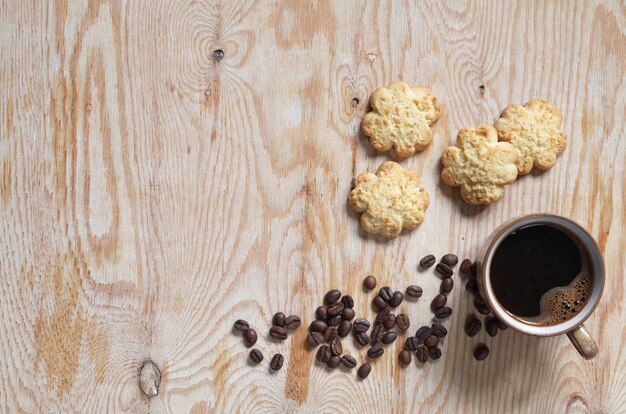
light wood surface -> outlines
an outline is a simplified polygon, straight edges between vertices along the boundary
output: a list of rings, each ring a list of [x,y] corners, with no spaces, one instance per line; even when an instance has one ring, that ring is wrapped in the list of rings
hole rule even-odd
[[[40,412],[260,412],[623,413],[626,409],[625,227],[626,5],[617,1],[476,2],[280,1],[276,2],[4,0],[0,10],[0,412]],[[268,340],[269,319],[276,310],[300,315],[307,324],[326,289],[337,288],[355,295],[358,315],[372,315],[361,281],[369,273],[398,290],[414,282],[425,288],[424,299],[401,305],[415,328],[431,319],[427,304],[437,291],[438,279],[430,272],[417,272],[417,261],[427,253],[473,257],[490,231],[507,218],[540,211],[565,215],[583,224],[598,241],[605,256],[608,280],[602,302],[586,324],[600,345],[600,355],[590,363],[581,359],[565,336],[538,340],[508,330],[491,339],[483,332],[471,340],[462,333],[464,319],[474,308],[459,279],[451,298],[454,312],[438,363],[401,368],[396,360],[404,336],[387,350],[366,381],[358,381],[354,372],[330,371],[314,363],[314,354],[304,346],[305,325],[282,344]],[[346,203],[353,177],[390,159],[374,153],[358,129],[372,90],[396,80],[429,86],[442,103],[443,117],[434,127],[433,145],[401,163],[420,171],[432,200],[422,227],[388,242],[365,236]],[[569,146],[551,171],[528,175],[507,188],[504,199],[488,208],[471,207],[440,180],[440,154],[462,127],[494,122],[507,103],[522,103],[534,97],[544,97],[561,108]],[[236,318],[244,318],[257,328],[265,362],[250,366],[242,339],[230,330]],[[138,371],[144,359],[152,359],[163,374],[158,396],[148,400],[139,390]],[[470,355],[479,341],[491,347],[491,357],[479,364]],[[267,369],[273,352],[285,354],[285,368],[274,374]],[[345,346],[361,363],[366,353],[349,340]],[[224,50],[223,60],[213,59],[216,49]]]

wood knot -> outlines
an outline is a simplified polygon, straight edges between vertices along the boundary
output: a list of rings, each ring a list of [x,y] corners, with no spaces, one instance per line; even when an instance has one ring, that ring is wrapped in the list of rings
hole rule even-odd
[[[359,105],[360,101],[357,97],[353,97],[351,101],[352,107],[355,107]]]
[[[139,371],[139,385],[144,395],[149,398],[155,397],[158,393],[161,380],[161,373],[159,369],[155,363],[151,360],[145,360],[142,364]]]
[[[221,61],[224,57],[224,53],[222,49],[217,49],[213,51],[212,56],[213,61],[217,63]]]
[[[482,83],[479,87],[479,94],[482,96],[484,96],[485,91],[485,87]]]

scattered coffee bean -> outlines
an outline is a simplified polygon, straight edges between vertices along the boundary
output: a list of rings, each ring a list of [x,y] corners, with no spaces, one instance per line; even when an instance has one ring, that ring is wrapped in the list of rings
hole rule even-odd
[[[377,315],[374,321],[374,323],[375,325],[382,324],[387,318],[390,314],[390,311],[386,309],[381,311],[377,314]]]
[[[429,268],[434,265],[434,264],[436,261],[436,259],[434,255],[427,255],[421,259],[419,263],[421,267],[425,269]]]
[[[447,296],[443,294],[440,293],[435,296],[431,303],[431,310],[435,311],[445,306],[447,301]]]
[[[378,345],[374,345],[369,349],[367,353],[368,357],[374,359],[378,358],[383,355],[384,351],[382,347]]]
[[[351,308],[344,308],[341,315],[344,320],[352,320],[355,316],[355,311]]]
[[[370,275],[366,277],[363,282],[363,286],[368,290],[371,290],[375,288],[377,283],[376,279],[374,276]]]
[[[339,324],[338,331],[338,335],[341,337],[345,337],[349,334],[352,329],[352,323],[348,320],[344,320]]]
[[[364,332],[360,332],[355,335],[355,336],[356,341],[362,346],[364,346],[368,345],[371,341],[371,339],[368,334]]]
[[[318,332],[310,332],[307,336],[307,342],[309,346],[314,347],[318,346],[323,340],[324,339],[322,335]]]
[[[474,356],[476,360],[481,361],[487,358],[489,354],[489,349],[486,345],[482,344],[481,344],[475,349],[474,354]]]
[[[295,315],[289,315],[285,320],[285,327],[289,330],[294,330],[300,327],[301,323],[301,321],[299,317]]]
[[[450,267],[454,267],[458,262],[458,258],[456,255],[452,254],[447,254],[442,257],[441,262],[442,262]]]
[[[331,316],[335,316],[341,314],[344,308],[343,304],[339,302],[327,306],[328,315],[329,317]]]
[[[373,329],[372,331],[371,338],[373,344],[375,344],[381,342],[385,331],[383,325],[376,325]]]
[[[393,314],[389,314],[383,323],[384,328],[388,330],[393,328],[396,324],[397,319],[395,315]]]
[[[428,361],[429,357],[429,351],[427,347],[423,345],[421,345],[417,348],[416,353],[417,360],[421,363],[424,363]]]
[[[488,317],[485,322],[485,328],[487,332],[490,337],[494,337],[497,335],[498,329],[498,325],[496,319],[492,317]]]
[[[328,316],[328,312],[327,307],[322,305],[323,306],[318,306],[315,313],[316,314],[316,318],[320,320],[326,320]]]
[[[272,326],[270,329],[269,333],[271,337],[277,340],[284,341],[287,337],[287,331],[284,327],[278,326]]]
[[[461,263],[460,268],[460,272],[465,274],[466,273],[470,272],[472,265],[472,264],[471,260],[467,259],[464,259]]]
[[[330,341],[338,336],[338,326],[329,326],[324,333],[324,336],[325,340],[330,342]]]
[[[474,318],[469,321],[466,326],[465,329],[466,334],[470,337],[473,337],[479,333],[482,327],[482,323],[479,319],[474,317]]]
[[[271,361],[270,366],[272,370],[277,371],[281,369],[283,365],[284,361],[284,357],[279,353],[278,353],[273,356],[273,357]]]
[[[489,310],[480,297],[476,296],[474,299],[474,305],[476,310],[480,313],[484,315],[488,315],[490,312]]]
[[[378,296],[379,295],[385,302],[389,302],[391,299],[393,295],[393,292],[391,288],[387,286],[380,288]]]
[[[452,278],[443,278],[441,282],[440,287],[440,291],[445,294],[447,294],[451,292],[453,288],[454,283]]]
[[[368,377],[371,371],[371,366],[367,363],[365,363],[361,365],[357,371],[357,374],[360,379],[364,379]]]
[[[405,349],[406,350],[402,350],[399,355],[399,359],[400,363],[404,365],[408,365],[411,363],[412,359],[411,352]]]
[[[353,356],[349,355],[344,355],[341,360],[341,364],[345,367],[349,369],[356,367],[357,363],[356,359]]]
[[[447,264],[443,263],[439,263],[436,267],[436,270],[442,277],[447,278],[452,277],[453,273],[453,270]]]
[[[404,331],[408,329],[410,326],[410,321],[407,315],[403,314],[399,314],[396,318],[396,324],[400,330]]]
[[[389,300],[389,305],[393,308],[395,308],[399,306],[403,301],[404,297],[403,293],[399,291],[395,291],[397,292],[394,292],[392,297],[390,301]]]
[[[333,316],[329,316],[329,317],[327,320],[328,325],[333,326],[338,326],[341,322],[343,319],[341,314]]]
[[[439,338],[443,338],[447,335],[448,331],[447,330],[444,326],[439,323],[436,322],[432,324],[431,329],[434,334]]]
[[[437,346],[439,342],[439,338],[435,335],[433,334],[424,340],[424,345],[430,348]]]
[[[415,337],[416,337],[418,341],[422,342],[432,334],[432,329],[428,326],[421,326],[416,332]]]
[[[501,330],[505,330],[509,328],[508,327],[504,322],[499,319],[496,319],[497,324],[499,329]]]
[[[397,333],[393,331],[387,331],[389,332],[385,332],[382,338],[382,343],[385,344],[389,344],[395,341],[397,337]]]
[[[234,328],[239,331],[244,332],[249,329],[249,324],[247,321],[240,319],[238,320],[236,320],[234,324]]]
[[[342,360],[341,356],[337,355],[334,355],[330,357],[326,363],[326,365],[330,368],[336,368],[340,365]]]
[[[257,342],[257,334],[255,330],[251,328],[250,328],[245,331],[243,336],[245,344],[249,347],[253,345]]]
[[[370,324],[368,320],[361,318],[359,318],[354,321],[353,326],[354,330],[357,332],[365,332],[370,329]]]
[[[442,351],[437,347],[433,347],[428,350],[430,358],[434,360],[435,360],[439,359],[442,355]]]
[[[405,342],[405,349],[410,350],[408,351],[414,352],[416,351],[419,345],[419,341],[416,337],[412,336],[412,337],[407,338]]]
[[[341,341],[336,337],[331,340],[331,341],[329,345],[331,350],[332,355],[341,355],[343,352],[343,347]]]
[[[335,289],[327,292],[324,297],[324,304],[328,306],[329,305],[333,304],[339,300],[341,296],[341,292],[339,290]]]
[[[318,350],[316,356],[316,358],[319,362],[326,363],[328,360],[332,355],[330,348],[328,345],[322,345]]]
[[[451,308],[446,306],[439,309],[435,312],[435,317],[438,319],[444,319],[450,317],[452,313],[452,309]]]
[[[354,306],[354,301],[353,297],[349,295],[346,295],[341,298],[341,303],[343,304],[344,308],[348,308],[352,309]]]
[[[252,361],[257,364],[261,362],[263,360],[263,356],[262,352],[259,349],[255,348],[251,350],[249,356]]]
[[[323,333],[327,328],[328,326],[326,322],[321,320],[314,320],[310,325],[309,330],[312,332],[319,332]]]
[[[417,298],[421,297],[423,293],[423,289],[420,286],[416,285],[411,285],[407,287],[406,291],[406,295],[412,298]]]
[[[272,325],[275,326],[284,327],[285,325],[286,315],[282,312],[278,312],[273,315],[272,321]]]
[[[471,279],[467,281],[466,286],[465,286],[467,291],[472,294],[476,293],[478,289],[478,285],[476,280],[475,279]]]
[[[388,308],[388,304],[379,296],[376,296],[372,301],[373,306],[376,311],[381,311]]]

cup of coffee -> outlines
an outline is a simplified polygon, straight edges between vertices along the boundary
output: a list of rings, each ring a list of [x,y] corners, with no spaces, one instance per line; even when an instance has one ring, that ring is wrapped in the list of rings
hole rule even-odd
[[[598,352],[598,346],[583,324],[597,306],[603,291],[605,273],[603,257],[595,241],[587,231],[575,222],[563,217],[546,214],[533,214],[513,219],[500,226],[489,236],[477,261],[477,278],[481,295],[493,314],[510,327],[522,333],[538,336],[551,336],[566,334],[581,355],[588,360],[594,358]]]

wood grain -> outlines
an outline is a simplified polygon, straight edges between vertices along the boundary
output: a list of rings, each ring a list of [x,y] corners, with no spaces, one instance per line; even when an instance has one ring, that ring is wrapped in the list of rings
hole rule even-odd
[[[625,228],[626,8],[620,1],[413,2],[271,1],[4,1],[0,3],[0,352],[0,412],[341,412],[620,413],[626,404]],[[598,241],[605,256],[608,278],[603,301],[586,324],[602,348],[598,359],[584,362],[564,337],[537,339],[508,331],[492,339],[483,335],[469,339],[462,333],[464,318],[473,308],[459,281],[452,297],[453,315],[440,362],[402,368],[395,362],[402,338],[375,364],[368,380],[359,382],[353,373],[319,367],[304,345],[305,327],[280,344],[267,337],[270,315],[279,310],[300,315],[308,323],[325,290],[336,287],[355,296],[358,315],[372,316],[361,281],[369,272],[396,289],[418,282],[429,296],[437,290],[437,280],[430,272],[418,273],[416,263],[426,253],[474,256],[491,229],[510,217],[540,211],[565,215],[585,225]],[[444,107],[431,147],[402,163],[419,171],[432,201],[421,228],[387,243],[364,234],[346,202],[354,175],[374,169],[390,156],[374,154],[358,128],[372,90],[397,79],[430,86]],[[507,188],[503,201],[486,208],[468,206],[440,180],[439,156],[461,127],[494,122],[505,105],[535,97],[544,97],[562,109],[569,147],[550,172],[526,176]],[[244,318],[257,328],[266,360],[258,367],[248,365],[246,348],[231,327],[236,318]],[[163,374],[158,396],[148,401],[138,386],[138,369],[145,359],[154,360]],[[416,326],[429,321],[428,299],[401,306]],[[490,345],[491,357],[479,364],[471,358],[471,350],[479,341]],[[272,374],[267,367],[274,352],[285,354],[285,368]],[[345,346],[362,361],[365,353],[348,340]],[[223,60],[213,58],[217,49],[224,51]]]

